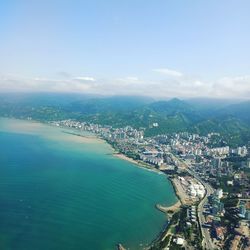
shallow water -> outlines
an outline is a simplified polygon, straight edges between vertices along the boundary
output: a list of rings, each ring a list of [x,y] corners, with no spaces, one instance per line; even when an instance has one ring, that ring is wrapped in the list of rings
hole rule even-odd
[[[0,249],[111,249],[115,249],[115,244],[120,242],[131,249],[140,249],[139,245],[148,243],[155,238],[162,228],[166,221],[165,216],[153,207],[157,203],[172,205],[177,200],[171,184],[165,176],[139,168],[132,164],[112,156],[112,149],[108,144],[86,134],[87,138],[67,134],[61,129],[37,123],[7,119],[0,119]]]

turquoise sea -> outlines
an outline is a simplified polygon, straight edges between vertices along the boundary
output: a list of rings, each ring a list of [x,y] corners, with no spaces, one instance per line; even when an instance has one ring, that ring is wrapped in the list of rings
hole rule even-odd
[[[171,205],[175,203],[177,199],[170,181],[163,175],[140,168],[126,161],[113,157],[111,147],[106,143],[95,138],[91,135],[85,133],[85,138],[68,134],[62,129],[32,122],[1,118],[0,123],[0,249],[41,250],[56,249],[60,250],[83,249],[89,250],[116,249],[115,245],[119,242],[129,249],[140,249],[154,239],[161,230],[166,222],[166,217],[154,207],[156,203]]]

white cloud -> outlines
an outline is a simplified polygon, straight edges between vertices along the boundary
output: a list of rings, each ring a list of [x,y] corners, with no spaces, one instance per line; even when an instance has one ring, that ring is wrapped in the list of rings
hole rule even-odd
[[[139,81],[139,78],[138,77],[130,76],[126,78],[128,81],[135,81],[133,82],[138,81]]]
[[[97,80],[95,78],[87,76],[80,76],[78,77],[74,77],[73,80],[75,80],[85,82],[94,82]]]
[[[70,92],[87,93],[107,95],[140,95],[156,97],[180,97],[184,98],[197,97],[231,98],[244,98],[249,99],[250,95],[250,75],[230,77],[224,77],[211,81],[205,81],[198,78],[185,75],[181,77],[170,77],[152,80],[139,78],[135,76],[129,76],[120,78],[108,79],[98,79],[89,76],[54,79],[40,77],[32,78],[8,75],[0,75],[0,91],[23,91]]]
[[[180,72],[175,70],[174,70],[166,68],[161,68],[157,69],[153,69],[154,72],[160,73],[167,76],[172,77],[180,77],[184,75]]]
[[[60,82],[64,80],[56,79],[44,78],[38,77],[33,78],[34,81],[41,82]]]
[[[212,84],[213,88],[213,93],[218,96],[240,97],[249,98],[250,96],[250,75],[243,75],[245,76],[225,77],[221,78],[216,81]]]
[[[129,76],[122,78],[118,78],[117,81],[120,82],[127,84],[134,83],[139,83],[141,82],[138,77],[134,76]]]
[[[90,89],[91,85],[90,83],[92,83],[94,78],[90,77],[85,78],[80,80],[78,78],[66,79],[59,79],[39,77],[30,78],[26,77],[22,77],[10,75],[6,76],[1,76],[0,79],[0,91],[30,91],[35,92],[33,91],[60,92],[74,92],[85,91],[89,89]]]

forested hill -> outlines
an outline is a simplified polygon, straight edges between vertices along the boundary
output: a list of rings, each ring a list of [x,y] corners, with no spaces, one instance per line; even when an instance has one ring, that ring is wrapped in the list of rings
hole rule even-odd
[[[220,100],[212,100],[204,102],[204,100],[188,100],[186,101],[175,98],[170,100],[155,101],[153,98],[133,96],[120,96],[106,97],[89,95],[41,93],[34,94],[0,94],[0,116],[10,116],[25,119],[29,117],[36,120],[49,121],[49,120],[76,119],[101,124],[111,125],[115,127],[121,127],[130,125],[136,128],[142,127],[145,128],[145,135],[148,136],[159,134],[186,131],[195,132],[203,134],[210,132],[219,132],[226,135],[232,142],[236,141],[241,142],[249,139],[250,132],[250,101],[236,103]]]

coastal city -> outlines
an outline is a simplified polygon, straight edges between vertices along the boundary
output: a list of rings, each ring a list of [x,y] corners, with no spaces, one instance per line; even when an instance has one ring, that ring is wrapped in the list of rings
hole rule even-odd
[[[95,0],[0,0],[0,28],[1,32],[0,59],[0,250],[224,250],[250,250],[250,21],[250,0],[227,0],[187,1],[165,0],[148,1],[142,0],[107,1]]]
[[[128,160],[148,169],[165,173],[172,183],[179,201],[171,206],[160,204],[155,204],[156,208],[166,214],[167,223],[158,236],[146,249],[250,249],[250,243],[250,154],[249,145],[243,145],[231,148],[218,132],[205,135],[194,134],[186,132],[159,135],[152,137],[144,137],[144,128],[136,129],[130,126],[122,128],[115,128],[108,126],[73,120],[63,120],[50,122],[54,126],[65,128],[70,128],[73,134],[83,136],[80,131],[88,131],[107,141],[114,148],[116,156]],[[126,249],[126,246],[119,245],[119,249]],[[158,126],[157,122],[152,126]]]

